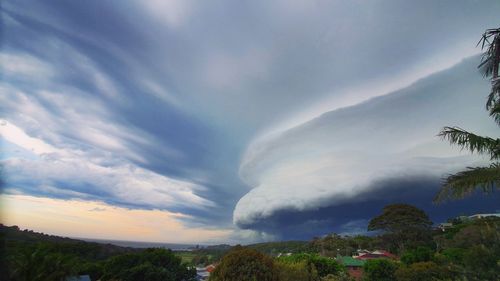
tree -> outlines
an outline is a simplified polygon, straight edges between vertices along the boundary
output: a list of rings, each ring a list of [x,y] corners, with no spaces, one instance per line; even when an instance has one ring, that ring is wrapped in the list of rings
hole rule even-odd
[[[446,267],[437,265],[433,262],[418,262],[411,265],[407,267],[401,267],[397,269],[394,275],[398,281],[417,281],[440,280],[452,280],[453,275]]]
[[[295,254],[288,256],[283,256],[278,258],[278,261],[285,263],[295,263],[306,262],[310,268],[314,268],[318,272],[319,277],[323,277],[329,274],[337,275],[338,274],[345,271],[345,268],[340,264],[331,258],[325,257],[315,254],[310,254],[303,253],[299,254]]]
[[[364,273],[363,276],[364,280],[369,281],[397,281],[394,275],[397,269],[398,269],[398,265],[394,262],[390,260],[384,259],[374,259],[372,260],[368,260],[365,264],[363,268]]]
[[[494,280],[499,277],[500,269],[500,264],[497,263],[500,254],[491,249],[484,245],[477,245],[470,248],[465,252],[464,257],[464,263],[467,270],[467,275],[470,280]]]
[[[245,281],[277,281],[277,275],[275,271],[273,259],[255,250],[239,246],[237,246],[223,257],[220,263],[211,274],[209,280],[214,281],[230,281],[234,280]]]
[[[50,252],[46,244],[40,244],[19,249],[15,256],[11,257],[10,266],[12,270],[10,280],[18,280],[43,281],[50,280],[61,281],[76,274],[76,261],[74,257],[58,253]]]
[[[392,204],[384,207],[382,214],[374,218],[369,222],[368,229],[370,231],[374,231],[378,230],[383,232],[388,241],[391,241],[400,253],[408,246],[427,245],[431,240],[431,230],[432,222],[424,211],[408,204]]]
[[[277,279],[280,281],[317,281],[319,278],[318,273],[316,269],[313,264],[308,264],[308,261],[292,262],[288,262],[282,261],[278,259],[275,263],[275,268],[277,275]]]
[[[182,262],[180,257],[174,255],[171,250],[161,249],[147,249],[140,253],[133,253],[116,256],[109,259],[104,266],[104,273],[100,280],[111,280],[134,281],[144,280],[157,281],[186,281],[195,280],[196,274],[195,269],[187,268]]]
[[[451,144],[458,145],[461,149],[466,149],[473,153],[488,155],[493,163],[486,167],[469,167],[467,170],[448,176],[445,180],[442,188],[435,197],[434,201],[438,203],[451,199],[460,199],[472,194],[477,190],[481,190],[485,193],[490,193],[500,188],[500,138],[495,138],[480,136],[457,127],[444,127],[439,136],[443,139],[448,140]],[[478,67],[482,70],[485,77],[491,77],[491,81],[492,87],[486,103],[486,108],[493,119],[500,127],[500,79],[499,75],[500,55],[500,28],[486,30],[478,44],[481,44],[481,48],[486,50],[482,56],[481,62]]]
[[[401,262],[402,262],[407,265],[408,265],[419,262],[426,262],[431,260],[433,256],[433,250],[428,247],[420,246],[415,249],[409,250],[404,253],[401,257]]]

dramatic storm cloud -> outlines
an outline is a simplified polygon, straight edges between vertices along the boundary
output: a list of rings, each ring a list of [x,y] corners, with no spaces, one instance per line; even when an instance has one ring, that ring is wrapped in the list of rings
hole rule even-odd
[[[385,188],[393,187],[399,181],[399,189],[390,192],[408,192],[407,186],[429,189],[424,185],[434,185],[446,174],[463,169],[464,165],[473,166],[484,164],[488,159],[468,155],[450,147],[435,136],[443,124],[475,129],[478,134],[496,134],[497,128],[484,112],[484,102],[476,93],[487,92],[489,86],[475,69],[478,58],[473,57],[452,68],[419,81],[408,87],[393,93],[367,101],[358,105],[326,113],[315,119],[273,137],[254,143],[247,152],[242,164],[240,174],[248,184],[256,187],[238,201],[234,214],[235,223],[243,227],[251,227],[285,210],[303,211],[353,202],[361,202],[387,195]],[[425,184],[416,185],[411,182],[424,180]]]
[[[488,84],[475,69],[478,62],[476,43],[484,29],[497,26],[500,2],[463,0],[435,1],[222,1],[169,0],[165,1],[2,1],[2,46],[0,53],[2,79],[0,94],[3,191],[11,202],[36,202],[36,206],[55,204],[61,208],[69,206],[56,200],[82,200],[81,209],[132,210],[163,212],[182,224],[181,230],[192,235],[189,229],[205,229],[207,240],[236,241],[267,240],[309,229],[298,236],[308,237],[334,230],[347,232],[363,228],[370,214],[353,212],[359,201],[375,210],[390,201],[422,202],[435,192],[443,175],[485,161],[450,147],[435,136],[443,125],[457,125],[490,135],[495,128],[488,118],[483,106]],[[401,192],[405,186],[424,186],[426,195]],[[340,205],[349,210],[344,217],[335,216]],[[458,209],[449,204],[448,212],[453,215]],[[391,198],[387,190],[399,190]],[[156,212],[144,216],[159,218]]]

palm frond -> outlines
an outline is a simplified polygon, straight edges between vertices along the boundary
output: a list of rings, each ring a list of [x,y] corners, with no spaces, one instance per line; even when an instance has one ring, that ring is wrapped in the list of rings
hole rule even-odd
[[[498,101],[492,105],[488,108],[490,115],[495,121],[499,126],[500,124],[500,101]]]
[[[500,27],[495,29],[489,29],[484,32],[481,38],[478,43],[484,51],[485,47],[486,49],[482,56],[481,62],[478,67],[482,70],[485,77],[492,76],[494,78],[498,77],[498,73],[500,61]]]
[[[500,139],[495,139],[488,137],[479,136],[475,134],[466,131],[458,127],[444,127],[442,131],[437,135],[453,144],[458,145],[460,148],[469,150],[473,153],[484,154],[489,154],[492,160],[500,158]]]
[[[494,163],[487,167],[477,167],[471,168],[470,166],[467,170],[448,176],[445,180],[443,186],[439,193],[435,196],[434,201],[436,203],[441,203],[451,199],[461,199],[479,190],[485,193],[491,193],[500,188],[500,163]]]

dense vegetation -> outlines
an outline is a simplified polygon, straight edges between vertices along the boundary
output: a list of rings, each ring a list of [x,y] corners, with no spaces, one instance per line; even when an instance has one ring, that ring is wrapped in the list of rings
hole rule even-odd
[[[363,269],[363,280],[389,281],[448,280],[497,280],[500,275],[500,218],[492,217],[473,219],[466,217],[455,218],[450,220],[453,224],[444,230],[437,228],[432,230],[430,221],[424,212],[412,206],[400,204],[386,206],[381,214],[370,221],[369,229],[382,231],[373,236],[341,236],[333,233],[306,243],[289,242],[290,249],[296,250],[295,246],[300,245],[300,251],[279,252],[286,255],[277,256],[278,249],[285,248],[286,242],[251,245],[243,251],[233,251],[222,259],[221,263],[225,269],[218,272],[211,280],[232,280],[222,273],[243,274],[248,278],[243,280],[252,280],[254,272],[244,265],[236,266],[241,259],[233,257],[259,249],[262,254],[249,263],[254,265],[262,260],[267,261],[268,267],[261,266],[256,268],[268,270],[267,280],[352,280],[346,273],[346,268],[332,259],[338,255],[350,256],[356,254],[357,249],[375,250],[380,249],[389,249],[400,258],[392,259],[373,259],[366,262]],[[268,259],[275,256],[273,265]],[[233,266],[228,266],[228,259],[232,262]],[[274,244],[277,249],[271,249]]]
[[[159,280],[177,281],[186,280],[195,280],[196,273],[194,269],[188,269],[187,265],[183,264],[181,258],[175,255],[172,251],[164,249],[137,249],[117,246],[109,244],[102,244],[48,235],[27,230],[21,231],[17,226],[9,227],[0,225],[0,235],[2,243],[2,280],[25,281],[53,281],[64,280],[68,277],[79,275],[89,275],[92,280]]]
[[[380,215],[373,218],[368,227],[377,231],[375,236],[343,236],[331,234],[308,241],[288,241],[254,244],[246,247],[223,245],[198,248],[190,252],[178,253],[163,249],[135,249],[46,235],[29,231],[22,231],[15,227],[1,226],[3,269],[2,277],[8,276],[9,280],[63,280],[70,275],[87,274],[94,280],[195,280],[194,265],[201,266],[211,263],[217,264],[210,280],[237,280],[316,281],[350,281],[346,267],[334,259],[339,255],[348,256],[355,255],[358,249],[373,250],[381,249],[388,250],[399,257],[392,259],[376,259],[367,261],[363,267],[364,280],[392,280],[396,281],[417,280],[496,280],[500,273],[500,217],[490,217],[479,219],[460,217],[449,220],[453,224],[444,230],[431,228],[427,215],[415,207],[403,204],[387,205]]]

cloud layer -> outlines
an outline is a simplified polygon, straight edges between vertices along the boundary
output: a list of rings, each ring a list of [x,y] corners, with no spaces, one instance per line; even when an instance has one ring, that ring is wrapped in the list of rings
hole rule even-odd
[[[483,164],[487,160],[450,147],[436,136],[442,126],[451,125],[473,129],[476,133],[489,135],[497,133],[497,128],[484,111],[484,102],[476,93],[487,93],[489,85],[475,69],[479,57],[473,57],[452,68],[419,81],[406,88],[382,97],[378,97],[358,105],[326,113],[315,119],[273,137],[254,143],[247,152],[240,169],[240,174],[253,189],[239,200],[234,212],[234,223],[242,227],[251,227],[283,210],[305,211],[365,199],[366,195],[378,188],[384,188],[384,181],[425,178],[437,180],[449,173],[453,173],[465,167]]]
[[[422,81],[396,93],[345,109],[341,108],[392,92],[479,52],[474,46],[483,29],[497,24],[500,2],[492,0],[477,5],[476,1],[462,0],[403,2],[394,0],[360,1],[248,1],[238,2],[219,0],[208,3],[182,0],[117,2],[113,1],[61,1],[37,2],[20,0],[1,4],[3,44],[0,53],[2,80],[0,87],[2,163],[6,181],[5,192],[62,199],[98,201],[111,205],[135,209],[155,209],[183,214],[178,219],[192,227],[234,228],[233,239],[250,240],[276,237],[271,228],[259,227],[267,221],[270,225],[278,212],[304,212],[303,222],[309,222],[312,209],[352,203],[390,178],[413,177],[424,174],[434,178],[479,160],[460,153],[433,137],[442,125],[454,124],[490,132],[480,99],[469,93],[486,93],[487,85],[474,70],[477,58],[439,75]],[[311,235],[321,227],[310,223]],[[366,218],[355,218],[358,225]]]

